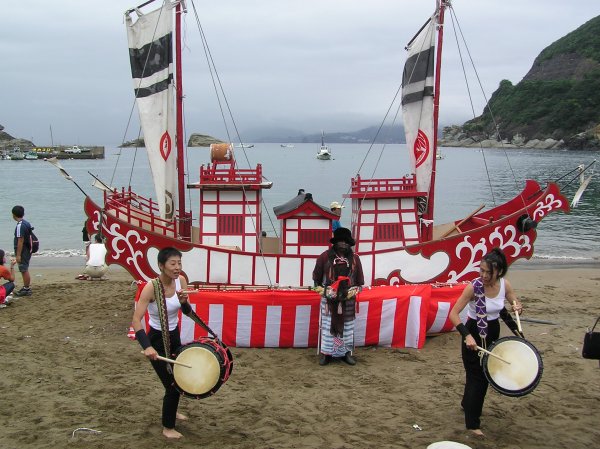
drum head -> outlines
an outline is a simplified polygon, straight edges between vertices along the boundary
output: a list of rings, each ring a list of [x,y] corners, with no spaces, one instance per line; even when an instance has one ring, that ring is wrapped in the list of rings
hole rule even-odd
[[[176,382],[179,387],[187,393],[193,395],[201,395],[207,393],[213,389],[219,380],[220,376],[221,367],[217,358],[214,353],[205,347],[197,346],[189,346],[177,355],[177,361],[191,366],[191,368],[179,365],[173,365],[173,371]]]
[[[471,449],[471,447],[461,443],[450,441],[440,441],[431,444],[427,446],[427,449]]]
[[[540,379],[542,370],[541,359],[536,349],[524,339],[513,337],[507,337],[498,340],[490,347],[490,351],[494,354],[511,363],[508,364],[492,356],[487,356],[487,369],[488,379],[496,389],[502,393],[509,395],[520,395],[525,394],[535,388]]]

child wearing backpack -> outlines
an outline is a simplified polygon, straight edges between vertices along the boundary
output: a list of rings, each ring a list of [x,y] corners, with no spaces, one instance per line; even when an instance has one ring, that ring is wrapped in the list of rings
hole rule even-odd
[[[17,223],[14,234],[14,249],[16,262],[23,279],[23,287],[14,293],[15,296],[31,296],[32,292],[30,287],[31,279],[29,271],[29,267],[32,251],[32,226],[24,219],[25,211],[23,206],[17,205],[12,208],[12,212],[13,218]]]

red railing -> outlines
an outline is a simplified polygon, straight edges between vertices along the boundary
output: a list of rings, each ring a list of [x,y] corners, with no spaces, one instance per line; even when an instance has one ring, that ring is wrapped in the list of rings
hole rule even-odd
[[[233,163],[228,162],[224,163],[214,163],[205,167],[203,164],[200,168],[199,184],[258,184],[262,182],[262,168],[261,164],[257,164],[257,169],[236,169]],[[224,166],[224,168],[220,168],[219,166]]]
[[[104,193],[104,201],[106,213],[113,215],[117,218],[130,224],[168,237],[177,237],[177,217],[171,220],[167,220],[160,218],[158,204],[151,199],[147,199],[132,192],[130,186],[127,190],[123,187],[121,191],[107,192]]]
[[[402,178],[380,179],[363,179],[359,176],[352,179],[351,184],[352,193],[394,193],[401,192],[412,193],[416,192],[416,181],[415,176],[411,175]]]

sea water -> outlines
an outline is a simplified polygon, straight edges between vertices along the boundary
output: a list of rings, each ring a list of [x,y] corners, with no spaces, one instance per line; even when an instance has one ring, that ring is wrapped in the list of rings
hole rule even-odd
[[[145,149],[122,149],[107,145],[104,159],[84,160],[60,160],[61,164],[74,181],[66,180],[54,166],[44,160],[0,161],[0,177],[2,184],[0,191],[0,247],[12,252],[14,225],[10,209],[20,203],[26,210],[25,218],[32,223],[41,242],[40,257],[65,258],[83,255],[82,229],[85,219],[83,208],[84,192],[101,205],[103,192],[92,186],[93,174],[114,187],[130,186],[139,194],[155,198]],[[278,143],[257,144],[252,149],[235,149],[238,166],[243,169],[261,162],[264,177],[273,183],[273,188],[263,191],[263,229],[271,236],[279,234],[279,224],[273,212],[273,207],[286,203],[302,189],[312,194],[315,201],[326,208],[333,201],[344,202],[345,207],[341,219],[343,225],[349,227],[351,202],[343,196],[349,193],[350,179],[358,173],[364,178],[398,177],[410,173],[406,145],[331,144],[333,159],[325,162],[316,158],[318,144],[298,143],[292,148],[282,148]],[[437,161],[435,208],[435,222],[440,223],[463,219],[482,204],[489,208],[507,201],[523,188],[525,179],[535,179],[542,183],[552,181],[581,164],[587,164],[598,157],[600,153],[550,150],[442,148],[444,159]],[[535,258],[563,262],[600,260],[598,229],[600,225],[600,179],[596,176],[591,182],[580,203],[570,214],[552,213],[537,226],[538,237],[535,244]],[[199,165],[209,163],[209,148],[189,148],[186,157],[187,175],[186,184],[198,181]],[[198,190],[189,190],[186,204],[193,212],[196,225],[199,196]],[[570,201],[578,188],[577,181],[562,191]]]

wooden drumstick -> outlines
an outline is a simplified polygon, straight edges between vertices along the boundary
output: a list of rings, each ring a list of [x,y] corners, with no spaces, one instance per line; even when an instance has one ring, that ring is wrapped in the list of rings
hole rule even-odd
[[[522,334],[522,328],[521,326],[519,314],[517,310],[516,309],[516,301],[513,301],[512,303],[516,318],[518,331]]]
[[[512,363],[505,359],[483,348],[479,346],[475,346],[478,350],[498,359],[505,363],[510,365]]]
[[[160,360],[170,363],[186,367],[187,368],[192,368],[192,366],[185,364],[181,362],[158,355],[157,354],[157,359]],[[144,351],[141,351],[142,354],[144,354]]]

